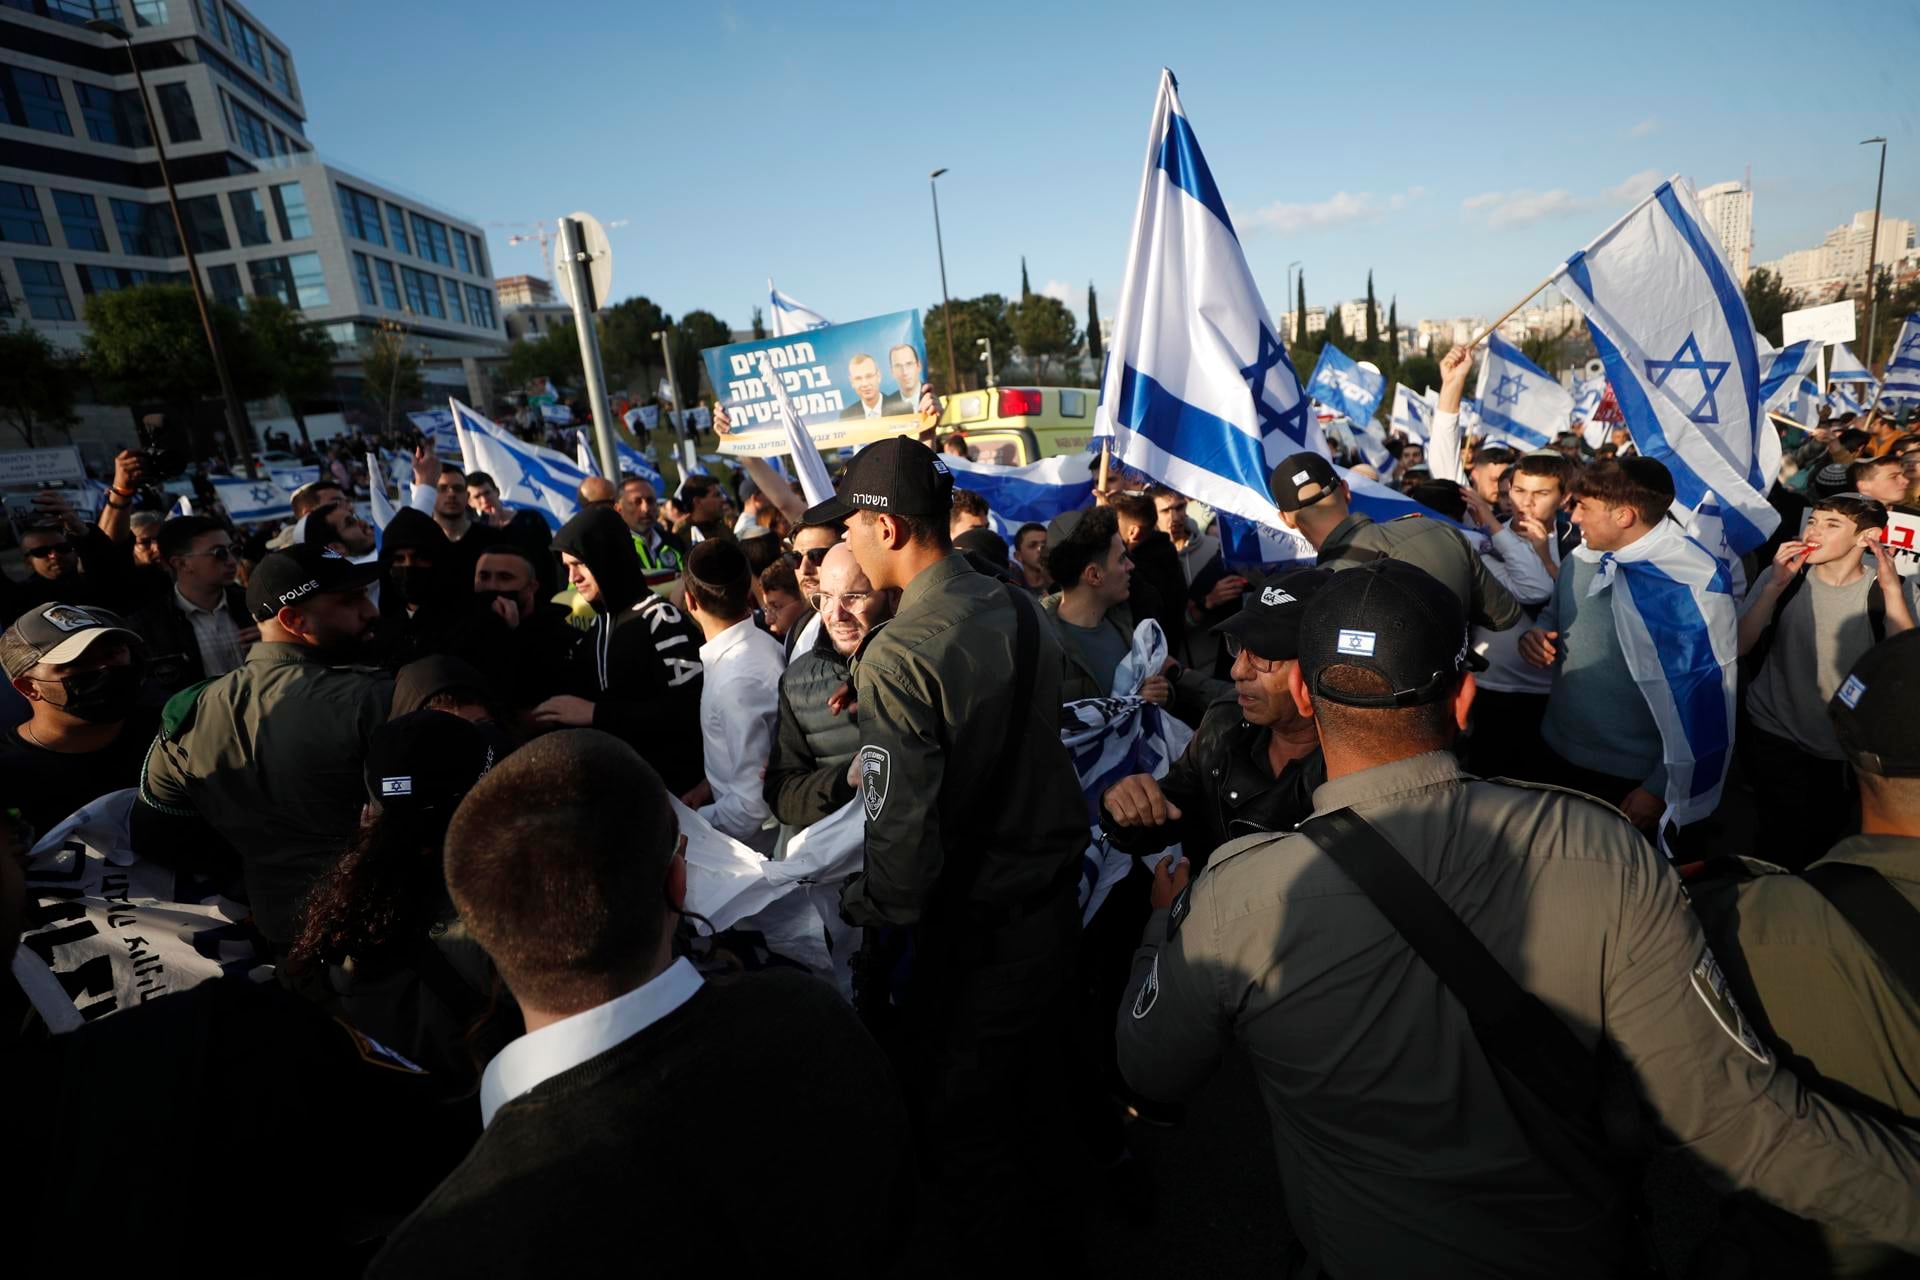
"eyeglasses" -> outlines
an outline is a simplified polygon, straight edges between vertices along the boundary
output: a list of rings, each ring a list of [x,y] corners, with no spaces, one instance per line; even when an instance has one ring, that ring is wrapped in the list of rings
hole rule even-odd
[[[824,614],[837,602],[840,607],[850,612],[857,612],[864,608],[874,597],[877,593],[872,591],[841,593],[818,592],[807,596],[807,604],[817,612]]]
[[[183,556],[190,557],[204,556],[212,558],[221,563],[225,563],[235,558],[231,545],[220,544],[201,551],[181,553]]]
[[[55,556],[73,554],[73,548],[71,544],[66,542],[59,542],[32,548],[24,548],[24,555],[33,558],[49,558]]]
[[[825,557],[833,548],[832,546],[811,548],[802,552],[797,552],[796,555],[812,567],[818,569],[822,564]]]
[[[1285,660],[1267,659],[1247,650],[1243,640],[1235,635],[1227,635],[1222,638],[1229,656],[1236,661],[1244,652],[1252,669],[1259,674],[1270,674],[1281,668]]]

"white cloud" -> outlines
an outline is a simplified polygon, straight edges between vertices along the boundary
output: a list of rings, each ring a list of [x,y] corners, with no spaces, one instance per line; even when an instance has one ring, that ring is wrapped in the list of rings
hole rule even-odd
[[[1583,207],[1583,202],[1562,187],[1544,192],[1525,191],[1513,193],[1491,208],[1487,215],[1488,226],[1495,228],[1502,228],[1522,226],[1574,212]]]
[[[1369,192],[1355,193],[1340,191],[1322,201],[1307,203],[1278,202],[1255,209],[1245,214],[1234,213],[1235,221],[1243,227],[1262,232],[1290,233],[1323,229],[1357,222],[1376,221],[1388,210],[1397,210],[1425,194],[1424,188],[1413,187],[1404,192],[1391,195],[1383,202]]]
[[[1072,309],[1074,303],[1074,288],[1066,282],[1055,279],[1049,279],[1038,292],[1043,295],[1053,298]]]
[[[1628,132],[1628,137],[1639,138],[1650,136],[1659,130],[1661,126],[1658,117],[1650,116],[1635,124]]]
[[[1598,211],[1639,200],[1655,187],[1664,177],[1658,170],[1645,170],[1631,175],[1619,183],[1591,196],[1580,196],[1564,188],[1541,191],[1526,189],[1478,194],[1461,201],[1462,212],[1481,215],[1490,229],[1510,229],[1565,216]]]
[[[1495,191],[1483,193],[1470,197],[1462,202],[1462,209],[1470,211],[1497,204],[1506,198],[1504,193]]]
[[[1667,175],[1656,169],[1646,169],[1631,175],[1620,183],[1606,190],[1604,194],[1608,201],[1619,204],[1636,202],[1649,194]]]

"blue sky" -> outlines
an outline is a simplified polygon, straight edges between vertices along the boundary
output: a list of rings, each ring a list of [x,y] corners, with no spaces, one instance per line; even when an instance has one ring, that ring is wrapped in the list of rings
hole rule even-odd
[[[1158,70],[1170,66],[1271,312],[1284,312],[1287,263],[1302,260],[1313,305],[1361,295],[1369,267],[1383,298],[1397,293],[1402,320],[1500,311],[1670,172],[1704,185],[1753,173],[1756,262],[1809,245],[1872,201],[1877,151],[1855,143],[1878,133],[1890,138],[1885,213],[1920,220],[1920,6],[1749,4],[1480,5],[1456,14],[1435,3],[963,5],[662,4],[251,0],[254,12],[291,46],[320,152],[483,223],[524,223],[582,208],[612,223],[615,298],[643,292],[677,315],[701,306],[744,328],[767,279],[837,321],[929,304],[940,297],[926,174],[942,165],[941,210],[951,293],[1017,292],[1022,253],[1036,290],[1057,281],[1081,315],[1091,280],[1108,315],[1117,299]],[[507,246],[511,228],[487,227],[495,274],[542,273],[536,245]]]

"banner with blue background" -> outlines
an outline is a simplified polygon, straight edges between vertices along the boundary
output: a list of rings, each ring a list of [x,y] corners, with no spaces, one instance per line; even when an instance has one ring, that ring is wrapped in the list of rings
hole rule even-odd
[[[768,371],[779,377],[811,438],[822,448],[853,446],[918,429],[914,409],[926,368],[924,342],[919,311],[906,311],[781,337],[706,349],[702,354],[711,385],[729,415],[730,429],[720,442],[721,451],[734,454],[783,454],[791,451],[774,394],[763,380]]]

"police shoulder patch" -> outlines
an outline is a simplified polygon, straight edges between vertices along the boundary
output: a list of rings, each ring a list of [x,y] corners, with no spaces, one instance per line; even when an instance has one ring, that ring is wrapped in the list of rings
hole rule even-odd
[[[890,755],[885,748],[874,746],[862,746],[859,757],[861,789],[865,812],[869,821],[877,820],[882,812],[887,796],[890,777]]]
[[[1158,990],[1158,956],[1156,955],[1146,978],[1139,991],[1132,1007],[1131,1016],[1136,1020],[1145,1018],[1157,1000]]]
[[[1747,1053],[1757,1061],[1766,1064],[1772,1061],[1771,1052],[1744,1017],[1710,948],[1705,948],[1690,977],[1692,987],[1722,1029]]]
[[[1170,942],[1177,934],[1181,926],[1191,909],[1191,899],[1194,883],[1190,881],[1179,893],[1170,907],[1165,937]]]

